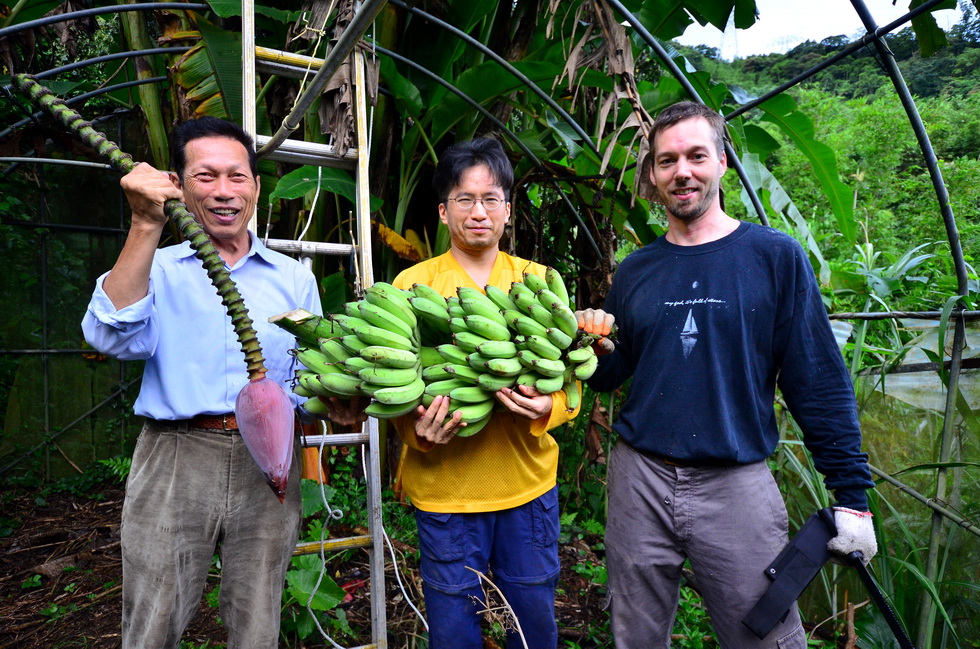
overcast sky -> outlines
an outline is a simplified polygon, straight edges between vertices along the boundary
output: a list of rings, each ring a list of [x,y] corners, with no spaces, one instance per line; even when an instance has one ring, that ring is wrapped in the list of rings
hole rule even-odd
[[[701,44],[719,48],[723,59],[775,52],[783,53],[805,40],[820,41],[827,37],[843,34],[852,39],[865,33],[862,24],[849,0],[756,0],[759,16],[757,22],[748,30],[729,30],[723,33],[712,26],[702,27],[695,22],[677,41],[686,45]],[[865,4],[879,26],[884,26],[908,12],[909,0],[899,0],[893,5],[891,0],[865,0]],[[945,10],[933,13],[941,29],[947,30],[960,19],[958,10]]]

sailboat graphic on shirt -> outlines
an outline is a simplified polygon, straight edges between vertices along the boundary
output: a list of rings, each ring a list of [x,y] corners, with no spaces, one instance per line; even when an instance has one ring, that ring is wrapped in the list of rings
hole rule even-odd
[[[684,358],[687,359],[692,351],[697,341],[698,333],[697,325],[693,316],[693,310],[689,310],[684,326],[680,335],[683,349]]]

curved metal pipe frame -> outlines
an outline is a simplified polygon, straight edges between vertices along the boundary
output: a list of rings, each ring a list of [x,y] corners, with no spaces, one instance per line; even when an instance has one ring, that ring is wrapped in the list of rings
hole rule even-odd
[[[193,10],[209,11],[211,6],[203,3],[199,4],[172,2],[147,2],[138,4],[132,4],[85,9],[68,13],[49,16],[0,29],[0,38],[23,31],[45,26],[56,23],[109,13],[119,13],[133,11],[150,11],[164,9]]]
[[[461,30],[430,14],[407,4],[402,0],[389,0],[392,4],[412,14],[417,15],[459,38],[485,55],[490,58],[524,84],[553,110],[562,117],[583,141],[597,154],[601,153],[596,145],[572,116],[559,105],[535,83],[498,54]]]

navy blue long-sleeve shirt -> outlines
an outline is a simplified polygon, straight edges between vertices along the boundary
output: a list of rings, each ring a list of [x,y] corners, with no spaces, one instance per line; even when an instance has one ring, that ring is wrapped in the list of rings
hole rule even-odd
[[[798,242],[782,232],[744,222],[733,232],[719,240],[696,246],[676,246],[662,237],[627,257],[619,267],[603,309],[615,315],[618,331],[616,352],[601,358],[598,370],[588,383],[596,391],[611,391],[633,376],[629,394],[614,429],[631,447],[691,463],[753,463],[771,456],[779,439],[773,403],[777,382],[822,475],[841,506],[867,510],[865,490],[873,486],[862,445],[853,388],[834,338],[811,266]]]

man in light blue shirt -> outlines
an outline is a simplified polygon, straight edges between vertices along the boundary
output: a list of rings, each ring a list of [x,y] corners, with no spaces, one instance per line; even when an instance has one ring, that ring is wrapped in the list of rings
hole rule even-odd
[[[100,278],[82,323],[86,340],[99,351],[123,360],[139,359],[147,361],[134,412],[147,418],[134,454],[122,515],[121,538],[123,565],[123,648],[176,647],[199,602],[215,549],[220,546],[222,573],[219,608],[231,648],[270,649],[277,646],[282,583],[298,533],[300,507],[298,458],[293,464],[285,504],[280,504],[240,438],[233,412],[237,395],[248,380],[244,356],[225,309],[188,243],[157,249],[166,220],[162,206],[170,198],[182,200],[207,232],[243,297],[261,343],[269,377],[285,385],[293,370],[293,337],[267,322],[269,317],[299,307],[321,314],[320,301],[313,273],[294,260],[268,249],[247,228],[260,192],[252,141],[236,124],[213,118],[202,118],[179,125],[172,136],[174,175],[142,163],[120,181],[132,211],[132,226],[114,268]]]

